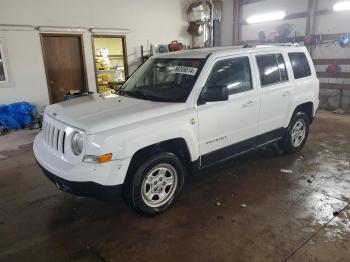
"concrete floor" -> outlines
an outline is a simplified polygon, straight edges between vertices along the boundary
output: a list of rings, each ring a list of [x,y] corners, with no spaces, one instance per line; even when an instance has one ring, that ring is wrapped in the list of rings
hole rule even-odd
[[[16,136],[32,137],[34,133],[27,132],[10,134],[6,139],[8,145],[6,151],[0,152],[0,225],[0,261],[192,261],[350,261],[350,117],[337,115],[327,112],[320,112],[311,128],[309,139],[304,149],[298,154],[290,156],[278,156],[271,150],[261,150],[208,170],[201,175],[188,179],[184,192],[175,206],[163,215],[152,218],[140,217],[128,209],[120,199],[114,202],[102,202],[92,199],[75,197],[57,190],[42,174],[35,162],[30,144],[17,148],[11,140],[21,141]],[[290,169],[294,173],[282,173],[279,169]],[[5,141],[3,136],[0,143],[3,147]],[[244,209],[241,204],[248,205]]]

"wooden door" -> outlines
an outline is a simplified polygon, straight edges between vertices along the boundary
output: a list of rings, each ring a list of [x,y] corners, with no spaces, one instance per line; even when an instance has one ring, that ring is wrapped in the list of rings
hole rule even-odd
[[[87,86],[85,64],[83,52],[82,40],[80,35],[54,35],[42,34],[41,37],[47,79],[51,103],[55,103],[63,101],[65,94],[72,90],[79,90],[83,92],[87,92]]]

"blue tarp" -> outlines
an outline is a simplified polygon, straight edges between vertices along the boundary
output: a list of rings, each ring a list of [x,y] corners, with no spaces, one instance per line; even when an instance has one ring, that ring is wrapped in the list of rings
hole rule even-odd
[[[4,127],[4,129],[17,129],[26,127],[30,125],[32,121],[32,117],[31,115],[36,111],[35,107],[27,102],[16,102],[18,103],[14,103],[7,105],[0,105],[0,125]]]

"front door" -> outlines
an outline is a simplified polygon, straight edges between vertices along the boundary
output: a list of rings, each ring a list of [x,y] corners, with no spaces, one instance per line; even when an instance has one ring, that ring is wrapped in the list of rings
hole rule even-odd
[[[42,45],[47,79],[51,103],[56,103],[64,100],[64,95],[72,90],[77,90],[83,92],[87,92],[87,85],[85,67],[81,35],[61,35],[41,34],[42,41]]]
[[[259,101],[256,88],[254,83],[255,81],[252,75],[251,59],[250,55],[226,58],[216,61],[203,89],[212,88],[224,85],[229,89],[229,99],[226,101],[212,102],[204,104],[198,106],[199,136],[200,151],[201,157],[201,166],[204,167],[238,154],[244,151],[252,148],[256,145],[259,117]]]

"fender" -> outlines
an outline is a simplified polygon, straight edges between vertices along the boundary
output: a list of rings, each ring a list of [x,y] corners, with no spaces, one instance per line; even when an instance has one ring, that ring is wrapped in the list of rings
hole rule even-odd
[[[312,85],[309,90],[305,92],[305,84],[300,84],[295,83],[295,87],[293,91],[295,94],[292,99],[291,107],[289,111],[289,114],[284,124],[284,128],[288,126],[294,114],[296,109],[301,106],[311,103],[312,107],[310,114],[311,119],[315,116],[317,108],[318,108],[318,91],[316,92],[314,91],[319,89],[318,88],[319,84],[317,80],[317,83],[312,83],[313,87]]]
[[[130,158],[139,150],[148,146],[172,139],[178,138],[182,138],[185,140],[190,156],[191,161],[195,161],[199,156],[199,148],[197,132],[197,115],[194,109],[185,111],[177,112],[170,116],[168,115],[155,119],[146,121],[142,121],[135,124],[129,125],[88,136],[87,143],[91,147],[87,148],[86,154],[97,155],[108,153],[112,153],[115,160]]]

